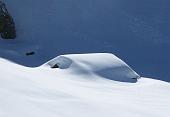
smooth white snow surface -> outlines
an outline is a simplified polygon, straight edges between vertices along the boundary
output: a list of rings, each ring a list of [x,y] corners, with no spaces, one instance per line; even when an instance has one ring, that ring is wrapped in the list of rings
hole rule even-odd
[[[93,74],[106,78],[113,80],[124,82],[136,82],[136,79],[139,78],[139,75],[128,66],[127,64],[117,57],[115,55],[107,53],[95,53],[91,54],[79,54],[63,55],[59,56],[44,64],[43,66],[52,67],[56,64],[58,65],[60,69],[66,69],[76,74],[82,74],[86,75],[89,74]]]
[[[168,117],[170,114],[170,84],[165,82],[151,79],[147,78],[141,78],[135,83],[123,82],[119,82],[114,80],[110,80],[97,74],[96,71],[102,72],[104,68],[114,69],[114,67],[118,67],[125,66],[130,69],[129,72],[122,72],[123,69],[117,70],[118,74],[122,74],[126,76],[125,74],[130,72],[137,75],[133,70],[128,67],[125,63],[113,55],[111,54],[88,54],[84,55],[63,55],[56,58],[48,62],[42,66],[35,68],[31,68],[25,67],[15,64],[3,59],[0,59],[0,117]],[[59,68],[54,69],[47,67],[49,63],[54,62],[58,62],[64,65],[64,61],[66,61],[65,67],[63,69]],[[87,72],[82,72],[83,69]],[[80,67],[80,71],[78,70]]]

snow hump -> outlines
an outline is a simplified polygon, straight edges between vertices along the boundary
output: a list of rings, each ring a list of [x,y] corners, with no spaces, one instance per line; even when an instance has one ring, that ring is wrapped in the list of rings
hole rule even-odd
[[[65,55],[61,55],[51,60],[43,65],[43,66],[51,68],[56,65],[58,66],[58,69],[68,70],[73,71],[70,73],[79,74],[84,74],[82,75],[92,74],[100,77],[105,78],[112,80],[124,82],[136,82],[139,77],[139,75],[134,71],[124,62],[120,59],[114,55],[109,53],[95,53],[91,54],[75,54]]]

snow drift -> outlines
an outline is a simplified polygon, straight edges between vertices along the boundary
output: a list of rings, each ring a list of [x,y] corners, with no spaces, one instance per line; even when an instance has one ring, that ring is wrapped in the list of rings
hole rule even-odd
[[[62,55],[55,58],[51,60],[43,65],[44,66],[52,68],[53,66],[57,64],[57,66],[61,69],[66,69],[71,71],[71,73],[80,74],[94,74],[99,76],[105,78],[117,81],[126,82],[136,82],[139,77],[140,76],[127,65],[127,64],[117,57],[115,55],[107,53],[95,53],[93,54],[78,54]]]
[[[0,59],[0,117],[115,117],[168,117],[170,114],[170,84],[165,82],[146,78],[140,78],[137,83],[118,82],[113,80],[109,80],[104,77],[97,72],[103,72],[108,69],[113,70],[111,76],[117,72],[118,76],[124,75],[126,80],[130,77],[126,74],[136,74],[123,62],[112,54],[86,54],[84,55],[63,55],[56,58],[48,62],[41,67],[33,68],[24,67],[20,65],[15,64],[3,59]],[[60,63],[58,69],[51,69],[51,66],[56,63]],[[114,71],[116,67],[121,69]]]

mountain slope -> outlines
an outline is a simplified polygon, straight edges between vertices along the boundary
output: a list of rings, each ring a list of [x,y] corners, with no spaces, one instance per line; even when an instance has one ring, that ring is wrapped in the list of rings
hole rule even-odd
[[[154,80],[147,78],[140,78],[137,83],[119,82],[107,79],[103,77],[93,74],[94,73],[93,69],[91,74],[89,73],[84,74],[80,71],[74,72],[76,66],[73,65],[68,68],[64,69],[60,68],[53,69],[44,65],[40,67],[34,68],[30,68],[18,65],[10,62],[0,58],[0,69],[1,73],[0,82],[0,116],[5,117],[38,117],[48,117],[46,116],[55,117],[107,117],[114,117],[112,116],[125,117],[129,116],[134,117],[160,117],[169,115],[170,103],[169,99],[170,97],[170,84],[162,81]],[[79,63],[83,56],[78,55],[74,56],[66,55],[67,57],[72,59],[75,63]],[[94,57],[88,55],[84,55],[89,59],[83,59],[89,62],[93,60],[94,61]],[[94,62],[93,67],[94,69],[96,65],[100,66],[99,62]],[[116,61],[115,60],[115,64],[119,65],[123,63]],[[105,68],[108,67],[107,61],[106,64],[102,63]],[[81,69],[86,69],[87,62]],[[98,58],[98,61],[104,61],[104,60]],[[121,71],[117,72],[118,74],[122,74]],[[105,58],[109,58],[105,54]],[[76,59],[72,58],[76,57]]]

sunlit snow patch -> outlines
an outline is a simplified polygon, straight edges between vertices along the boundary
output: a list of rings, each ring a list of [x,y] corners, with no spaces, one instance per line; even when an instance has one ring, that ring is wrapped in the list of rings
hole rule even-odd
[[[43,66],[47,67],[52,68],[57,65],[56,69],[58,66],[58,69],[68,70],[73,71],[70,73],[79,74],[84,74],[84,75],[88,74],[92,74],[105,78],[117,81],[126,82],[136,82],[139,77],[140,76],[127,65],[127,64],[117,57],[115,55],[107,53],[95,53],[91,54],[75,54],[65,55],[61,55],[51,60],[43,65]]]

